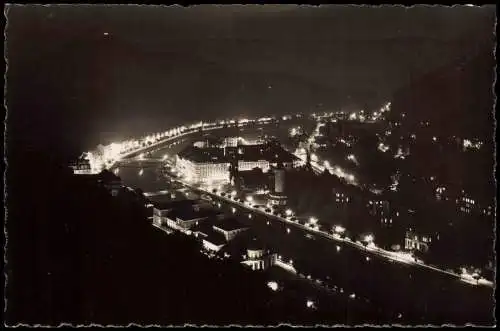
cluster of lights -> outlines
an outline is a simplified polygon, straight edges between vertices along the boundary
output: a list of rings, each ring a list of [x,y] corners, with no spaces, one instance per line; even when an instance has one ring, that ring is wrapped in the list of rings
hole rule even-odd
[[[123,142],[118,143],[114,142],[106,146],[99,146],[96,150],[84,153],[82,157],[88,160],[91,166],[91,170],[95,173],[111,166],[122,158],[135,152],[136,152],[145,146],[149,146],[156,143],[160,142],[165,139],[174,138],[184,134],[191,133],[201,129],[208,129],[209,130],[221,128],[226,124],[233,124],[237,122],[234,120],[223,120],[212,123],[199,122],[188,126],[181,126],[162,132],[149,135],[139,139],[128,140]],[[245,124],[252,122],[252,120],[243,119],[238,122]],[[272,118],[262,118],[256,121],[263,122],[272,120]]]
[[[389,146],[385,145],[384,143],[380,142],[378,146],[378,150],[382,152],[387,152],[389,150]]]
[[[465,197],[463,197],[462,200],[468,204],[470,204],[474,205],[475,203],[476,202],[472,199]]]
[[[391,182],[390,189],[392,191],[397,191],[400,183],[399,181],[400,179],[400,174],[398,171],[397,173],[391,176],[392,184]]]
[[[309,224],[314,225],[316,225],[318,223],[318,219],[315,217],[310,217],[309,220]]]
[[[355,155],[354,154],[350,154],[347,156],[347,160],[348,160],[355,163],[357,165],[359,165],[359,163]]]
[[[472,149],[479,150],[483,144],[481,141],[473,141],[468,139],[464,139],[463,142],[463,148],[464,150],[468,149]]]
[[[238,123],[238,127],[254,122],[266,124],[275,119],[272,117],[263,117],[256,120],[245,119],[235,120],[222,120],[211,123],[205,123],[201,121],[188,126],[180,126],[164,132],[152,134],[142,138],[130,140],[118,143],[112,143],[106,146],[100,146],[97,150],[85,153],[81,156],[89,161],[91,167],[91,171],[95,173],[111,166],[122,158],[139,150],[144,147],[157,143],[168,138],[174,138],[180,135],[194,132],[200,129],[202,130],[206,129],[209,130],[221,128],[225,125]],[[287,121],[293,117],[289,115],[285,115],[282,119]]]
[[[268,123],[274,119],[271,117],[263,117],[256,120],[258,121],[256,122],[260,123],[264,123],[264,124]]]
[[[336,234],[341,234],[345,233],[346,229],[343,227],[339,225],[337,225],[333,227],[333,232]]]
[[[344,139],[342,138],[338,140],[340,141],[340,142],[346,145],[348,145],[347,141]]]
[[[442,194],[446,189],[445,187],[440,187],[436,188],[436,193]]]
[[[314,301],[310,300],[307,300],[306,303],[306,307],[311,309],[315,309],[315,305]]]
[[[267,283],[267,286],[273,291],[277,291],[279,287],[277,282],[273,281],[271,281]]]
[[[382,113],[389,112],[391,109],[391,102],[387,102],[381,109],[380,112]]]
[[[399,148],[398,146],[398,149],[395,155],[394,156],[395,159],[400,159],[404,160],[405,158],[408,154],[405,154],[400,146]]]
[[[289,135],[292,137],[294,137],[300,134],[301,134],[302,130],[301,127],[294,127],[289,130]]]

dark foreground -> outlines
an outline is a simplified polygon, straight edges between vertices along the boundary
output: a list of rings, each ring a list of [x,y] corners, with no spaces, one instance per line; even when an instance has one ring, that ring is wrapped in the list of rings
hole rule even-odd
[[[48,154],[31,151],[10,151],[7,181],[8,189],[7,201],[8,213],[7,225],[8,243],[6,271],[8,279],[7,294],[6,325],[14,325],[18,323],[56,325],[63,322],[82,324],[125,324],[129,323],[166,325],[190,323],[197,324],[278,324],[285,321],[294,324],[357,324],[366,321],[379,321],[381,314],[338,306],[339,313],[331,315],[327,311],[306,309],[303,297],[285,291],[276,293],[265,287],[269,275],[250,272],[237,265],[229,265],[207,259],[199,253],[199,247],[187,238],[175,235],[168,236],[150,225],[141,197],[131,192],[124,193],[118,198],[113,198],[102,188],[74,177],[58,160],[49,158]],[[36,164],[36,171],[27,171]]]

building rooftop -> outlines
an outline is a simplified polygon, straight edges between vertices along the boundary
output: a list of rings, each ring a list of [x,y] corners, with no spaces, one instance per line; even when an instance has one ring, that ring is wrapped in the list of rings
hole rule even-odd
[[[224,151],[222,148],[212,147],[204,148],[200,148],[193,146],[189,146],[178,153],[179,158],[187,159],[199,163],[229,163],[229,158],[224,155]]]
[[[206,220],[208,221],[198,223],[193,227],[190,229],[194,232],[198,232],[203,234],[208,235],[209,232],[214,231],[213,228],[213,222],[210,220]]]
[[[224,231],[231,231],[246,228],[248,227],[246,226],[240,222],[235,218],[231,217],[232,218],[227,218],[217,221],[213,226],[218,228]]]
[[[223,245],[224,245],[227,243],[223,234],[220,233],[213,230],[213,229],[210,231],[206,231],[209,233],[205,233],[206,235],[207,236],[202,239],[204,240],[218,246]]]
[[[154,208],[161,210],[175,209],[180,208],[184,208],[191,207],[198,203],[197,200],[189,200],[185,199],[187,200],[181,200],[161,201],[153,201]]]
[[[198,148],[193,146],[189,146],[177,154],[179,157],[197,162],[228,163],[234,155],[238,155],[238,160],[252,162],[263,160],[271,162],[292,162],[299,159],[278,145],[272,145],[260,144],[258,145],[241,145],[237,147],[226,147],[224,152],[224,148],[211,147],[207,148]]]
[[[218,211],[211,209],[199,209],[201,210],[190,209],[184,208],[186,209],[176,209],[171,211],[168,215],[168,217],[178,219],[182,221],[187,221],[202,218],[214,217],[221,213]]]

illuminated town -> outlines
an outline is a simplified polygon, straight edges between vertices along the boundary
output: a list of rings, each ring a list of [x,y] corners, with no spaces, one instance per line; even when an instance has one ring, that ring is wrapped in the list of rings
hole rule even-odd
[[[132,295],[114,275],[92,290],[77,290],[86,321],[101,324],[161,325],[191,323],[198,325],[277,325],[282,323],[296,325],[492,325],[496,274],[495,239],[496,197],[493,173],[493,128],[484,128],[474,113],[465,119],[439,110],[444,102],[431,99],[432,89],[427,82],[445,78],[440,74],[399,90],[380,101],[362,106],[316,106],[300,112],[288,112],[281,109],[261,115],[239,111],[230,116],[193,114],[194,119],[172,127],[166,121],[163,129],[140,135],[122,131],[117,139],[102,139],[101,143],[68,162],[67,192],[77,192],[79,198],[62,198],[61,210],[84,202],[99,221],[85,226],[65,220],[62,232],[75,237],[96,236],[95,245],[84,245],[74,268],[93,264],[90,253],[106,258],[101,267],[92,267],[106,275],[107,266],[118,265],[139,278],[147,280],[130,285]],[[119,308],[133,296],[146,311],[138,317],[139,308],[125,308],[115,315],[98,314],[107,305]],[[182,300],[196,300],[196,307],[212,306],[218,317],[209,308],[179,308]],[[102,303],[95,303],[91,298],[93,291],[124,294],[102,295]],[[82,282],[101,282],[100,278],[82,271]],[[255,313],[228,313],[226,307],[242,307]],[[479,56],[462,65],[472,69],[485,58]],[[104,219],[111,221],[108,232],[96,235],[99,230]],[[267,82],[267,93],[279,88]],[[76,210],[63,217],[79,217]],[[114,239],[114,231],[123,234],[121,239]],[[81,315],[70,315],[74,324]],[[113,38],[112,33],[104,32],[102,37]],[[454,120],[466,123],[453,126]],[[426,107],[433,110],[417,112]]]

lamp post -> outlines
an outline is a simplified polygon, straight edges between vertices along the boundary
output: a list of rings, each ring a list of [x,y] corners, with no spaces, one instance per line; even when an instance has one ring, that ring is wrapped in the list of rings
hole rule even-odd
[[[365,236],[363,240],[363,245],[365,246],[365,250],[367,250],[367,246],[372,243],[373,243],[374,238],[372,234],[369,234]]]

